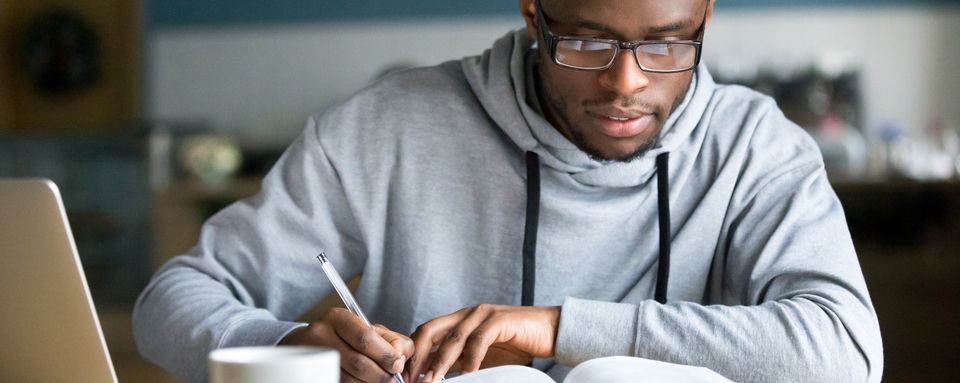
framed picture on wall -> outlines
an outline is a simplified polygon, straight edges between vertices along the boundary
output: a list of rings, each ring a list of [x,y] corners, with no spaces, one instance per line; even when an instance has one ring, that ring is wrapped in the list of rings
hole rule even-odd
[[[9,45],[6,64],[10,79],[9,86],[4,86],[9,112],[5,122],[18,131],[53,131],[106,130],[129,125],[140,118],[140,66],[141,14],[139,0],[3,0],[7,22],[4,39]]]

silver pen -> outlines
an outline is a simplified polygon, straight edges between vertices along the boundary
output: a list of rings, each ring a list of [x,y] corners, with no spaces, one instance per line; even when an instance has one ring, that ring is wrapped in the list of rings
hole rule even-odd
[[[324,272],[348,310],[359,317],[367,326],[371,326],[371,324],[360,308],[355,299],[340,275],[329,261],[324,253],[321,252],[317,257],[320,262]],[[392,376],[397,383],[405,383],[402,377],[398,372]]]

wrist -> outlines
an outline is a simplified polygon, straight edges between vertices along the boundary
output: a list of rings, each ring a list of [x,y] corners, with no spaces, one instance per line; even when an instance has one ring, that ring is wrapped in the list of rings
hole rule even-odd
[[[548,307],[541,307],[546,323],[546,328],[549,328],[549,344],[548,353],[544,357],[550,358],[555,357],[560,324],[561,306],[552,306]]]

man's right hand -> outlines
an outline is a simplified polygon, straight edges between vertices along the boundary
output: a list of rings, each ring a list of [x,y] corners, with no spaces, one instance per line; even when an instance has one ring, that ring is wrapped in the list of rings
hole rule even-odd
[[[394,373],[400,373],[405,363],[414,354],[414,342],[409,338],[379,325],[369,327],[356,315],[343,308],[335,308],[330,310],[324,318],[307,326],[293,331],[280,342],[281,345],[308,345],[328,347],[338,350],[340,354],[341,376],[341,383],[365,382],[369,383],[390,382]]]

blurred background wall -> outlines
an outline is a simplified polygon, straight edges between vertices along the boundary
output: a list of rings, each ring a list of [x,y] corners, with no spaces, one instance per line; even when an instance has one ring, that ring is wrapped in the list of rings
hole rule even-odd
[[[426,1],[422,7],[396,8],[397,1],[339,3],[335,2],[283,0],[264,10],[249,1],[238,1],[219,8],[197,2],[155,1],[150,9],[156,13],[147,39],[146,106],[150,119],[203,121],[214,129],[233,132],[256,143],[272,144],[286,141],[301,130],[304,117],[342,99],[370,81],[381,69],[396,63],[426,65],[481,52],[506,31],[523,26],[514,0],[478,2],[462,1]],[[748,1],[718,0],[718,11],[706,38],[705,61],[714,68],[731,68],[739,72],[762,66],[794,67],[828,60],[860,69],[866,129],[874,129],[889,121],[909,131],[919,131],[937,117],[960,122],[960,110],[953,105],[960,96],[960,78],[953,69],[960,66],[960,8],[913,1]],[[373,9],[364,15],[363,6]]]
[[[260,178],[302,128],[306,118],[351,95],[387,70],[414,65],[429,65],[481,52],[510,30],[522,27],[515,0],[0,0],[0,177],[48,176],[60,185],[84,265],[121,381],[172,382],[171,376],[137,357],[130,333],[130,308],[151,274],[163,262],[193,246],[203,220],[231,202],[257,192]],[[844,206],[884,333],[886,361],[885,381],[951,381],[960,362],[960,197],[960,0],[717,0],[717,11],[706,36],[704,60],[719,81],[747,85],[773,96],[789,117],[809,131],[821,146],[832,182]]]

